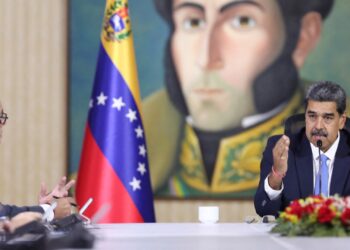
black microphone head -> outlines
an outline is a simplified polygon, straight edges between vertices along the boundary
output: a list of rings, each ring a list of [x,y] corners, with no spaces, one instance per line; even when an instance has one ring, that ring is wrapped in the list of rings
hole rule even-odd
[[[322,146],[322,141],[321,140],[317,140],[316,145],[317,143],[317,147],[321,148]]]

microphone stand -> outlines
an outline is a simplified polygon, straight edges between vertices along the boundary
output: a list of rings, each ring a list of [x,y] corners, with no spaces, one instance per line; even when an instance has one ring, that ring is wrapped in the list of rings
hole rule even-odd
[[[319,153],[319,167],[318,171],[319,179],[320,180],[319,183],[319,194],[321,194],[322,180],[321,164],[321,156],[320,158],[321,152],[322,142],[321,140],[317,140],[316,144],[317,144],[318,149]]]

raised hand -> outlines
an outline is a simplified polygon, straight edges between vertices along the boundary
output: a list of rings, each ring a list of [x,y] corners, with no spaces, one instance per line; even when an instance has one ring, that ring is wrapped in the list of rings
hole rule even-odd
[[[272,152],[273,156],[273,165],[271,170],[271,174],[269,175],[268,180],[270,187],[276,190],[281,190],[282,180],[286,173],[288,168],[288,154],[290,142],[290,139],[285,135],[283,135],[277,142],[274,147]]]
[[[54,197],[58,197],[59,198],[68,196],[68,192],[71,187],[75,184],[75,180],[72,180],[67,183],[67,179],[66,176],[63,176],[59,182],[53,189],[50,193],[48,192],[47,187],[45,183],[42,183],[41,186],[39,197],[39,204],[50,204],[52,200]]]
[[[275,172],[281,175],[285,175],[287,171],[288,167],[288,154],[290,141],[288,137],[284,134],[277,142],[274,148],[273,149],[273,167]]]

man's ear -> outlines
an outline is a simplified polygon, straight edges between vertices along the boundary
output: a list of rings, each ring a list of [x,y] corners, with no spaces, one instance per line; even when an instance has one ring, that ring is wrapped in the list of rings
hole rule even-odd
[[[301,21],[301,25],[299,37],[297,45],[292,55],[293,60],[297,68],[299,69],[303,66],[305,61],[307,57],[310,53],[315,47],[319,41],[322,30],[322,19],[321,15],[317,12],[310,12],[303,16]]]
[[[346,124],[346,120],[347,118],[346,113],[345,113],[341,115],[340,119],[339,123],[340,121],[339,128],[342,129],[344,128]]]

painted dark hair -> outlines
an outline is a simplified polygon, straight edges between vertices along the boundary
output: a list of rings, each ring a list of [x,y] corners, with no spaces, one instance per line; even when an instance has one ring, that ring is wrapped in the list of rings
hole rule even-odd
[[[278,0],[283,14],[289,13],[292,15],[303,16],[308,12],[315,11],[321,14],[322,18],[326,18],[331,10],[332,6],[333,6],[334,0],[292,0],[294,1],[286,0]],[[172,0],[154,0],[155,5],[157,10],[161,15],[167,22],[172,22]]]

